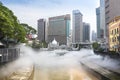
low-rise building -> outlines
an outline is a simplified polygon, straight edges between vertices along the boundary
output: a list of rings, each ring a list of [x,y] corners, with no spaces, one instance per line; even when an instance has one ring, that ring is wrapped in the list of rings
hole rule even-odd
[[[119,16],[117,17],[116,17],[112,20],[110,21],[109,26],[109,50],[112,51],[120,51],[120,16]]]

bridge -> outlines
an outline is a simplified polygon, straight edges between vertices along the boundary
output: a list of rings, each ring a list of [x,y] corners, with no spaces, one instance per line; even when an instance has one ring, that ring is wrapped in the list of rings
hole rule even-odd
[[[72,43],[72,48],[77,48],[75,49],[80,50],[82,48],[90,48],[88,49],[92,48],[92,43],[90,42],[81,42],[77,43]]]

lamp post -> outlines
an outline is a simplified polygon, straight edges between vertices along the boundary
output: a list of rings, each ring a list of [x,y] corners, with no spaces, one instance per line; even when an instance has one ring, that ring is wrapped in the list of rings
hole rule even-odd
[[[6,42],[6,47],[8,48],[9,47],[8,38],[7,34],[5,38]]]
[[[120,50],[120,35],[117,37],[118,43],[119,41],[118,46],[118,53]]]

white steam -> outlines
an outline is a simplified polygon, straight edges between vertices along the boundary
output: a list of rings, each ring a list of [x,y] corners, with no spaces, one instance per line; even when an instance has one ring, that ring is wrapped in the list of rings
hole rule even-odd
[[[19,59],[17,59],[17,60],[5,65],[6,66],[1,67],[0,72],[0,77],[3,76],[9,75],[10,74],[15,71],[25,67],[33,65],[39,69],[47,74],[48,74],[49,70],[50,70],[54,71],[59,70],[63,71],[62,70],[70,72],[70,74],[72,74],[71,71],[73,71],[74,73],[73,69],[76,69],[81,71],[81,72],[85,72],[81,70],[83,69],[80,63],[81,61],[85,60],[89,62],[91,62],[91,61],[95,63],[100,65],[104,65],[104,67],[110,67],[114,68],[114,66],[118,66],[117,62],[111,59],[110,59],[106,57],[103,61],[103,57],[96,55],[93,54],[95,53],[91,50],[81,49],[83,50],[77,51],[65,51],[66,54],[62,55],[61,56],[56,53],[58,53],[57,49],[56,51],[36,51],[29,47],[21,46],[20,45],[21,55]],[[79,73],[79,72],[75,71],[78,73]],[[69,69],[70,71],[68,71]]]

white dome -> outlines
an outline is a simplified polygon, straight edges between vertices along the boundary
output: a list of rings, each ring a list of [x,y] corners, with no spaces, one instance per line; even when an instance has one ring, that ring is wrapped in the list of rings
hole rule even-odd
[[[57,45],[57,42],[54,37],[54,41],[53,39],[52,44]]]
[[[4,45],[1,43],[0,41],[0,45]]]

